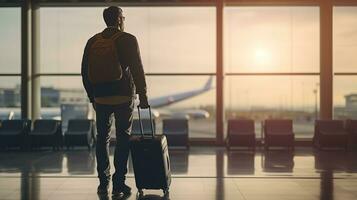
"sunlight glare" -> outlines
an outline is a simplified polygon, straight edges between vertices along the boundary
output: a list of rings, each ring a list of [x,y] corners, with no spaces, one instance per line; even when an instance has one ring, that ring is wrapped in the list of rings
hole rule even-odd
[[[262,68],[266,68],[269,64],[271,60],[271,57],[270,52],[265,49],[261,48],[257,48],[255,51],[255,62],[257,67]]]

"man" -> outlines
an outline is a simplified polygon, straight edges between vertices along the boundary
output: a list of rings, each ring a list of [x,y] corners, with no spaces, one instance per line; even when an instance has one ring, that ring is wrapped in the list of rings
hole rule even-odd
[[[112,195],[114,196],[123,194],[128,196],[131,192],[131,188],[125,184],[125,178],[127,171],[127,163],[129,151],[129,146],[128,141],[131,130],[134,105],[134,101],[135,93],[139,95],[140,105],[141,108],[147,108],[148,106],[146,83],[138,45],[136,38],[131,34],[124,32],[124,18],[122,9],[118,7],[112,6],[105,9],[103,13],[103,17],[107,27],[102,32],[97,34],[88,40],[84,52],[81,71],[83,83],[91,103],[96,111],[97,133],[96,153],[97,163],[97,170],[100,183],[97,190],[98,194],[107,196],[110,179],[109,148],[110,133],[112,122],[112,114],[115,118],[116,134],[116,144],[114,156],[114,160],[115,172],[112,177],[113,187]],[[112,39],[112,43],[115,48],[113,51],[118,60],[117,64],[119,69],[117,74],[110,73],[118,79],[98,82],[94,81],[102,74],[108,73],[106,66],[107,61],[97,62],[100,69],[95,72],[91,72],[91,68],[94,62],[92,57],[93,53],[93,46],[97,45],[96,41],[110,41],[104,39]]]

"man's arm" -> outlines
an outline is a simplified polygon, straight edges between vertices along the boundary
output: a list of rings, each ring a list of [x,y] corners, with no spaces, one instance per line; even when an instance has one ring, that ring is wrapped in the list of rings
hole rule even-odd
[[[87,95],[91,103],[95,102],[94,101],[93,87],[89,80],[88,75],[88,57],[89,41],[88,41],[85,47],[82,60],[81,73],[82,77],[82,81],[85,89],[87,93]]]
[[[137,40],[134,36],[130,36],[128,42],[128,49],[127,47],[128,55],[129,66],[136,88],[136,93],[139,94],[140,104],[145,103],[141,101],[146,101],[147,105],[147,90],[145,76],[141,59],[140,52]]]

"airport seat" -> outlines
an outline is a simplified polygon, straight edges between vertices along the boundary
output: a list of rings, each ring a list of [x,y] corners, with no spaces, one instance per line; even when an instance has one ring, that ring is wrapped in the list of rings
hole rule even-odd
[[[31,125],[31,121],[29,120],[4,120],[1,122],[0,133],[0,146],[1,148],[14,147],[19,147],[24,148],[25,146],[25,138],[29,131],[30,131]]]
[[[263,125],[264,129],[264,146],[266,150],[269,150],[269,147],[287,147],[292,150],[294,149],[294,141],[293,124],[292,120],[286,119],[268,119],[270,120],[265,120]]]
[[[63,137],[61,125],[61,121],[57,120],[46,119],[40,119],[42,120],[37,120],[34,122],[34,126],[33,130],[29,133],[29,137],[31,142],[31,147],[33,147],[52,146],[54,150],[55,149],[59,149],[63,144]]]
[[[346,123],[346,130],[347,130],[349,135],[349,139],[348,140],[350,145],[354,147],[357,146],[357,120],[347,120]]]
[[[344,125],[344,121],[342,120],[316,120],[315,123],[315,131],[313,141],[314,146],[320,149],[327,148],[336,148],[338,147],[347,149],[348,143],[348,132],[345,130]]]
[[[253,120],[231,119],[229,121],[228,119],[227,137],[226,144],[228,149],[232,149],[234,147],[250,147],[255,148],[255,142],[256,144],[255,137],[255,133],[254,120]]]
[[[133,119],[132,129],[131,134],[134,135],[140,135],[141,133],[140,127],[140,123],[138,119]],[[143,127],[144,133],[145,134],[151,134],[150,119],[145,118],[143,119],[142,120]],[[154,119],[152,119],[153,123],[153,127],[155,131],[156,128],[156,124]]]
[[[71,146],[87,146],[89,150],[93,147],[95,140],[95,130],[94,121],[89,119],[73,119],[68,121],[68,126],[67,130],[64,135],[64,139],[65,143],[68,149]]]
[[[189,135],[189,128],[188,121],[185,117],[180,119],[164,119],[162,120],[163,126],[163,131],[162,133],[167,136],[166,137],[168,142],[169,148],[172,147],[181,147],[188,148],[189,146],[189,138],[188,133]]]

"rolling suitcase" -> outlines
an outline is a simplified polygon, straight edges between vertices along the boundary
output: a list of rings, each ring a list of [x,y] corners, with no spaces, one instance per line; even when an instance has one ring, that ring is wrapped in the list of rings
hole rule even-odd
[[[141,116],[140,115],[140,109],[138,105],[138,112],[140,124],[141,135],[132,135],[129,142],[130,146],[131,153],[135,178],[136,186],[138,190],[138,195],[143,197],[143,189],[162,189],[165,196],[168,195],[171,179],[170,162],[169,158],[167,141],[165,135],[156,135],[153,128],[153,124],[151,123],[151,135],[144,135]],[[152,123],[151,114],[151,108],[149,107],[150,120]]]

